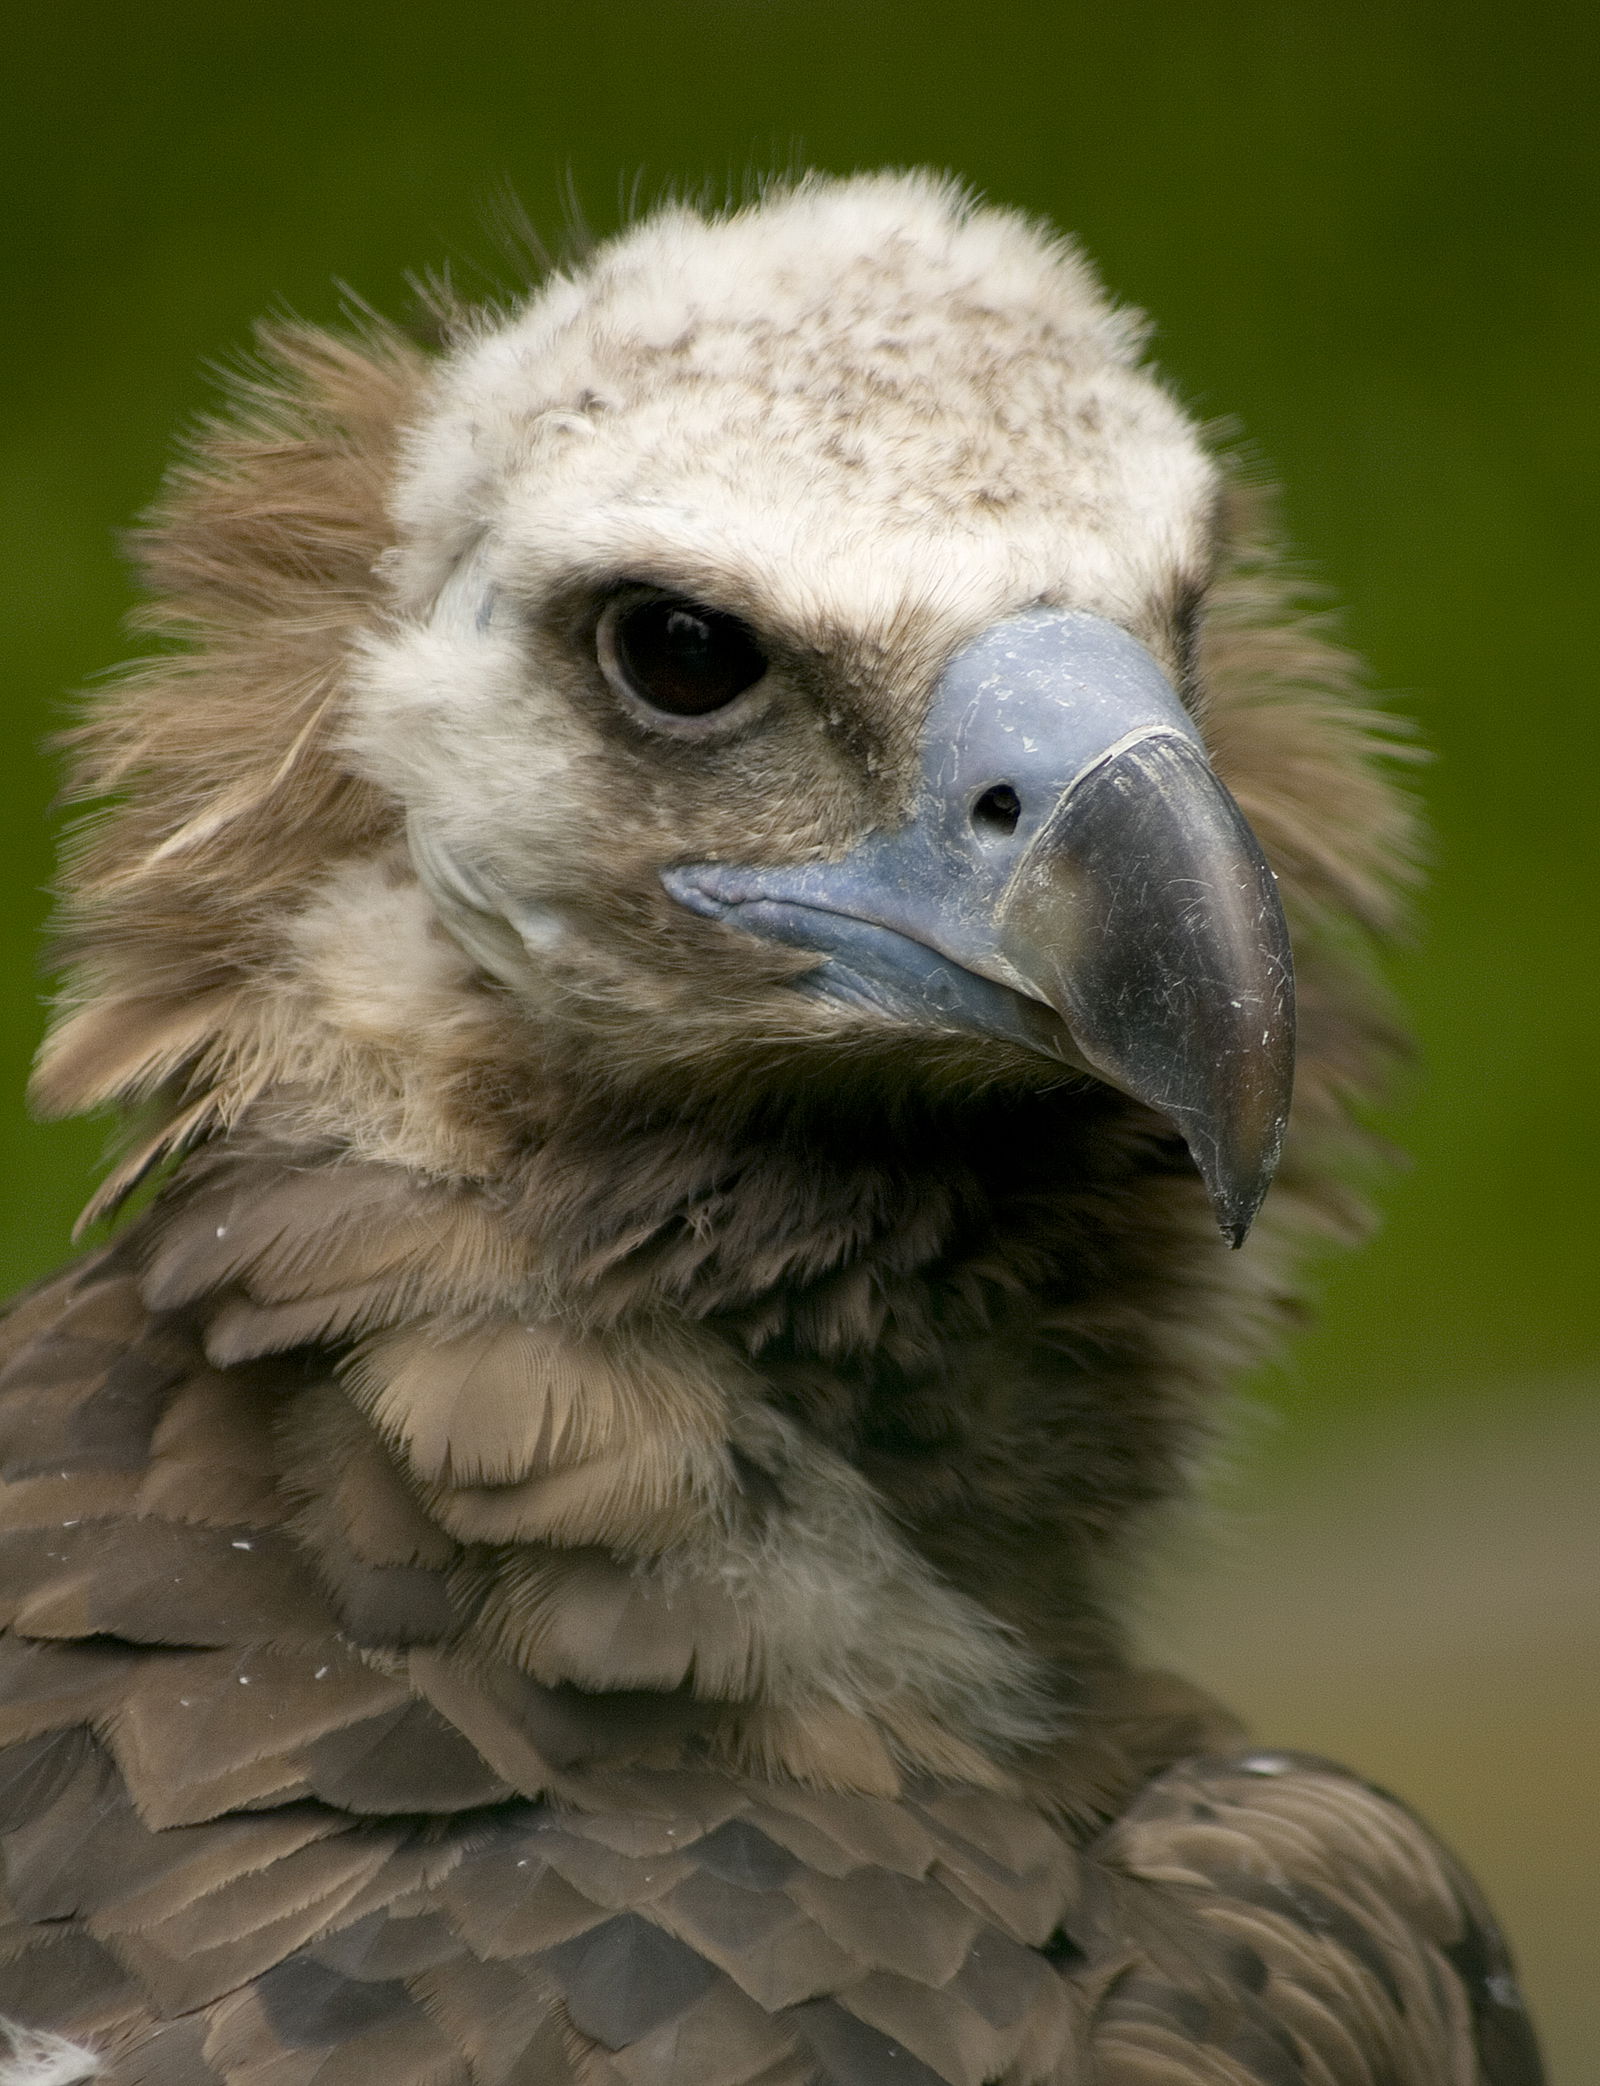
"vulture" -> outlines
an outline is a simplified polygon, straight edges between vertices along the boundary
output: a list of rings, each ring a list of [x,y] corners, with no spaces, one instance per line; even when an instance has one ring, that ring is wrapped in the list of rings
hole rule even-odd
[[[426,342],[359,312],[340,331],[279,322],[227,413],[201,431],[140,540],[155,638],[70,735],[84,817],[63,869],[64,996],[36,1074],[43,1111],[121,1111],[123,1142],[87,1216],[101,1243],[16,1302],[0,1334],[0,2013],[3,2086],[1241,2086],[1536,2086],[1540,2062],[1502,1941],[1473,1883],[1402,1804],[1318,1756],[1265,1749],[1196,1687],[1141,1665],[1129,1619],[1134,1574],[1204,1462],[1230,1380],[1292,1320],[1304,1254],[1354,1226],[1361,1111],[1392,1041],[1368,961],[1403,884],[1409,818],[1343,658],[1298,607],[1257,498],[1145,362],[1145,330],[1069,243],[930,174],[796,178],[725,211],[663,206],[501,309],[443,308]]]

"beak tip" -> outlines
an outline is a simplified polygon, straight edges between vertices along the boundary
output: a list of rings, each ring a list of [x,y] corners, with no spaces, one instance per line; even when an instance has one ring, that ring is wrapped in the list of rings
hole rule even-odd
[[[1229,1250],[1239,1250],[1249,1236],[1277,1170],[1282,1141],[1281,1125],[1266,1152],[1256,1153],[1253,1164],[1233,1165],[1218,1162],[1214,1153],[1212,1165],[1197,1157],[1216,1223]]]
[[[1236,1251],[1243,1246],[1253,1225],[1254,1213],[1240,1218],[1231,1218],[1225,1217],[1220,1220],[1220,1229],[1225,1242],[1230,1250]]]
[[[1243,1199],[1227,1195],[1208,1184],[1212,1212],[1223,1241],[1229,1250],[1236,1251],[1244,1245],[1252,1229],[1265,1192]]]

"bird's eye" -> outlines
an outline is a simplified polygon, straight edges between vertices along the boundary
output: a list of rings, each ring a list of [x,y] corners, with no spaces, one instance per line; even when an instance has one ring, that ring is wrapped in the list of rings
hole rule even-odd
[[[704,716],[724,708],[763,676],[769,663],[750,629],[734,616],[678,598],[662,597],[617,606],[601,620],[598,655],[609,678],[652,709],[687,719]]]

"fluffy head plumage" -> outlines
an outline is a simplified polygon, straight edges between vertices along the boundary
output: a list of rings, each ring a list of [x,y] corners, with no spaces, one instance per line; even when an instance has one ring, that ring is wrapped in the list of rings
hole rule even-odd
[[[781,619],[860,638],[915,623],[942,649],[1015,600],[1072,590],[1078,605],[1138,618],[1173,561],[1202,559],[1214,473],[1184,415],[1138,366],[1144,323],[1111,305],[1077,250],[1015,214],[977,207],[955,186],[923,177],[870,176],[847,182],[808,181],[725,220],[665,211],[603,248],[579,275],[554,279],[512,318],[474,331],[443,373],[426,420],[408,440],[395,501],[404,537],[396,578],[404,607],[423,614],[460,558],[488,535],[511,590],[523,596],[550,581],[664,565],[678,582],[703,577],[764,595]]]

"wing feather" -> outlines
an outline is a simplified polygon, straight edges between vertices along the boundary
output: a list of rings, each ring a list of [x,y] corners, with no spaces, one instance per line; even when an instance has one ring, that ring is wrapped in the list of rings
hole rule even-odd
[[[25,1304],[0,1384],[0,1524],[12,1621],[0,1637],[0,1859],[12,1925],[0,1930],[0,2011],[95,2045],[115,2086],[759,2086],[1537,2086],[1540,2072],[1502,1949],[1469,1884],[1401,1807],[1319,1762],[1244,1753],[1183,1757],[1207,1722],[1192,1695],[1155,1676],[1109,1675],[1027,1794],[928,1779],[906,1786],[885,1753],[875,1795],[858,1720],[808,1730],[807,1768],[837,1757],[855,1788],[721,1765],[705,1750],[732,1708],[698,1695],[747,1685],[754,1649],[740,1627],[595,1543],[490,1545],[439,1525],[438,1490],[456,1472],[448,1413],[474,1412],[493,1447],[473,1469],[514,1491],[623,1458],[641,1406],[626,1364],[489,1318],[480,1334],[426,1332],[378,1349],[387,1372],[340,1384],[315,1352],[220,1368],[207,1356],[201,1306],[137,1307],[120,1248]],[[363,1413],[388,1401],[386,1440]],[[206,1276],[239,1287],[246,1262]],[[283,1251],[284,1282],[311,1264]]]

